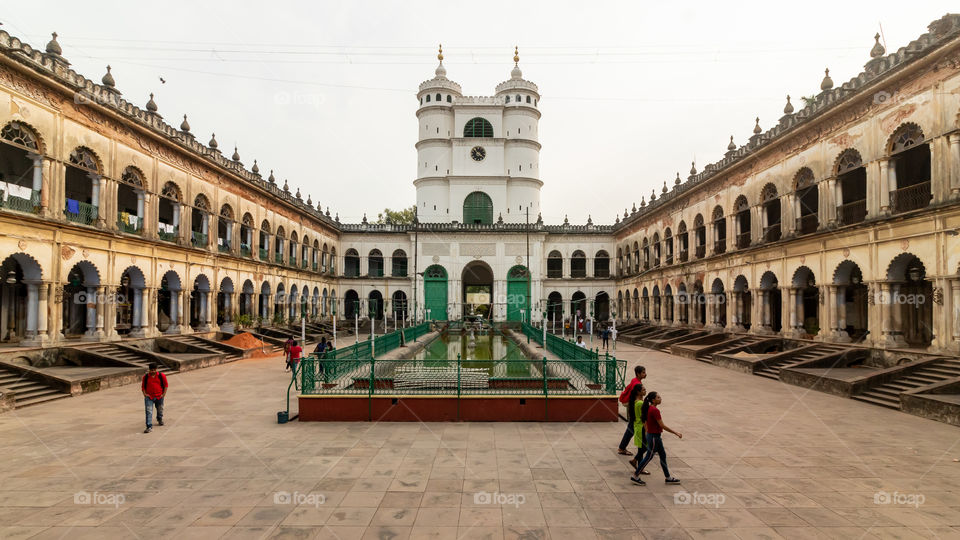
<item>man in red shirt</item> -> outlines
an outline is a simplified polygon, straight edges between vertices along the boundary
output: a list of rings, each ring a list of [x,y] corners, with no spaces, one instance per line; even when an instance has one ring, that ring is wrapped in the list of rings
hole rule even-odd
[[[297,341],[293,341],[289,353],[289,366],[292,371],[292,375],[294,379],[294,386],[298,389],[296,381],[296,373],[298,365],[301,360],[302,348]]]
[[[638,385],[642,385],[642,381],[646,376],[646,372],[643,366],[639,365],[635,367],[635,377],[625,388],[619,397],[619,401],[624,404],[628,404],[630,395],[634,386]],[[633,423],[628,421],[626,429],[618,448],[618,454],[625,455],[632,455],[627,446],[634,437],[634,427]]]
[[[146,426],[144,433],[150,433],[152,430],[152,409],[156,405],[157,415],[157,422],[158,426],[163,426],[163,406],[165,394],[168,388],[168,383],[165,375],[157,371],[157,363],[151,363],[148,368],[148,372],[143,377],[141,387],[144,398]]]

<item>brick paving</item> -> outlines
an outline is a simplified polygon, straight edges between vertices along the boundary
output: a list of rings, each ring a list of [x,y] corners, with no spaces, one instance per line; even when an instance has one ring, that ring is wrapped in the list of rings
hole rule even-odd
[[[0,415],[0,538],[464,538],[744,538],[960,538],[960,453],[960,428],[632,346],[620,345],[619,356],[648,367],[647,388],[663,393],[663,419],[685,436],[664,435],[672,473],[684,480],[680,486],[666,486],[655,460],[647,488],[631,484],[626,458],[614,453],[625,423],[561,424],[276,423],[276,411],[282,409],[287,377],[278,358],[247,360],[173,376],[167,400],[167,425],[143,435],[143,403],[137,386],[117,388]]]

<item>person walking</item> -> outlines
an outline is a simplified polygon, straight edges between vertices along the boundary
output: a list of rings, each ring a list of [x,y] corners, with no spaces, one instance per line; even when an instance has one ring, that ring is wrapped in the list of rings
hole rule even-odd
[[[662,436],[663,431],[670,432],[682,439],[682,434],[668,427],[663,421],[658,407],[662,402],[661,396],[656,392],[650,392],[644,399],[641,410],[641,416],[646,432],[646,437],[645,441],[646,449],[643,459],[638,462],[634,473],[630,480],[639,485],[646,485],[640,477],[645,466],[652,460],[654,453],[659,455],[660,462],[665,478],[665,484],[680,484],[680,479],[670,476],[667,461],[665,449],[663,445]]]
[[[148,372],[143,376],[141,386],[144,399],[146,428],[143,433],[150,433],[152,430],[152,416],[153,408],[156,407],[157,417],[157,426],[163,426],[164,398],[168,388],[168,384],[166,376],[158,371],[156,363],[150,363],[148,367]]]
[[[610,331],[609,327],[605,327],[600,331],[601,337],[602,346],[605,350],[609,350],[609,337]]]
[[[582,334],[577,336],[576,346],[582,348],[586,348],[586,344],[583,340]]]
[[[285,370],[290,370],[290,352],[291,348],[295,343],[294,337],[289,337],[284,343]]]
[[[628,423],[633,426],[634,439],[634,443],[637,447],[637,455],[628,461],[634,469],[637,465],[638,459],[644,455],[646,433],[643,422],[640,420],[642,412],[643,401],[646,391],[642,384],[638,384],[632,387],[627,407],[628,415]],[[639,474],[648,474],[650,473],[642,469]]]
[[[613,350],[616,351],[617,330],[615,325],[609,328],[609,338],[612,343]]]
[[[325,336],[323,336],[320,341],[317,345],[315,349],[314,353],[321,357],[326,350],[327,344],[327,340]]]
[[[289,351],[290,358],[288,363],[294,380],[294,386],[298,391],[299,389],[296,379],[296,374],[298,366],[301,360],[301,357],[303,352],[297,341],[294,340],[290,348],[290,353]]]
[[[637,386],[643,387],[642,381],[646,376],[646,371],[644,366],[639,365],[634,367],[635,376],[619,396],[620,403],[628,406],[627,412],[628,420],[626,429],[619,445],[617,453],[621,455],[634,455],[626,448],[629,443],[635,436],[635,428],[634,423],[629,421],[631,412],[629,408],[629,400],[633,389]]]

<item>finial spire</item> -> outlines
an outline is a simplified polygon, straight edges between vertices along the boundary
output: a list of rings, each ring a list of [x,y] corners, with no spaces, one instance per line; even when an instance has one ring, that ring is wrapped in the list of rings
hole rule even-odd
[[[871,58],[877,58],[885,54],[885,48],[880,42],[880,34],[876,32],[875,37],[875,43],[870,53]]]
[[[519,57],[518,46],[515,46],[515,50],[513,60],[514,58],[515,65],[518,65],[519,59]]]
[[[759,117],[757,117],[755,126],[753,130],[753,133],[758,135],[758,134],[762,133],[762,129],[759,125]]]
[[[438,60],[442,63],[444,56],[443,58],[442,48],[442,44],[439,44],[438,50],[438,54],[437,56]]]
[[[834,85],[833,81],[829,75],[829,71],[828,67],[825,71],[825,75],[821,83],[820,89],[824,91],[831,89]]]
[[[792,114],[794,111],[794,106],[792,105],[790,95],[786,95],[786,104],[783,110],[784,114]]]

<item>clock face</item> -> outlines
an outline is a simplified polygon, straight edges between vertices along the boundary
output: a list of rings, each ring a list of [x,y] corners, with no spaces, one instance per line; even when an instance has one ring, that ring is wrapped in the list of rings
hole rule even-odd
[[[481,161],[486,157],[486,152],[484,148],[479,146],[475,146],[477,147],[472,148],[470,154],[473,160],[477,161]]]

